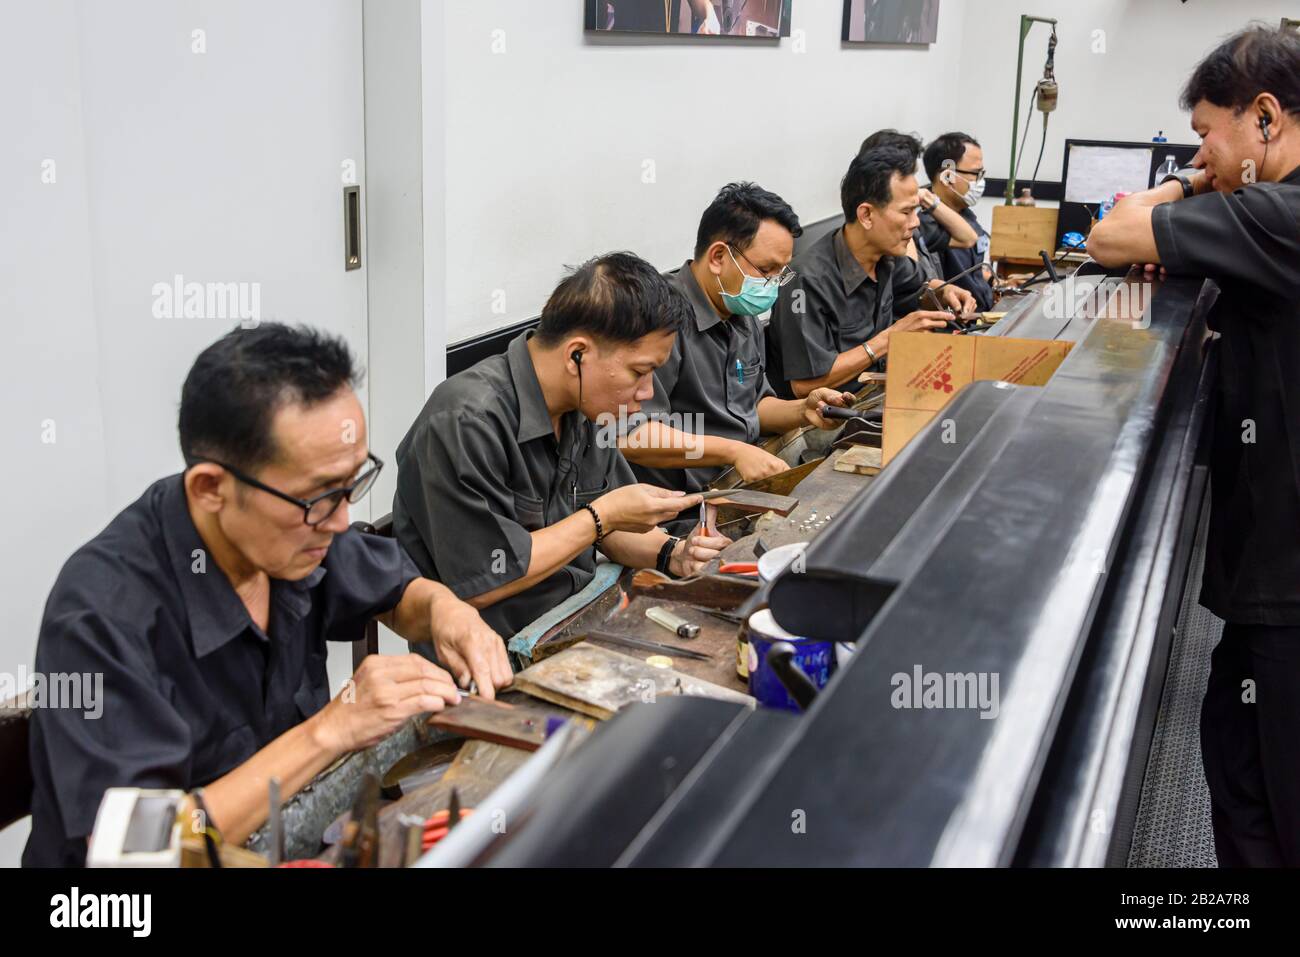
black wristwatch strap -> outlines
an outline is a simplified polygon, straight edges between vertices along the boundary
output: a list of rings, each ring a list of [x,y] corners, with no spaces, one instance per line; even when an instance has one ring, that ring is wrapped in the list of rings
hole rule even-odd
[[[1180,182],[1182,186],[1184,199],[1191,198],[1194,194],[1194,185],[1191,179],[1185,171],[1179,170],[1166,175],[1161,181],[1161,185],[1174,180]]]
[[[675,548],[681,539],[670,535],[659,551],[656,563],[656,569],[671,578],[676,578],[669,570],[672,553]]]

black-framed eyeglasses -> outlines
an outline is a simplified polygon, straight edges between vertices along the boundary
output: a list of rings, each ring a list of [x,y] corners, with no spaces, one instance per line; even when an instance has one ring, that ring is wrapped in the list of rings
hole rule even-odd
[[[384,464],[373,452],[367,454],[367,465],[350,485],[327,491],[310,499],[301,499],[278,490],[227,464],[214,459],[198,459],[221,466],[246,485],[259,489],[302,508],[306,525],[316,527],[330,518],[345,498],[351,505],[360,502],[372,487]]]
[[[774,283],[779,287],[783,287],[795,278],[796,273],[789,265],[783,266],[779,272],[772,276],[766,275],[739,250],[733,250],[731,246],[728,246],[729,251],[734,251],[760,275],[752,278],[762,278],[765,286]]]
[[[978,170],[965,170],[958,168],[954,168],[956,172],[968,176],[974,176],[977,180],[984,179],[986,175],[986,169],[982,168]]]

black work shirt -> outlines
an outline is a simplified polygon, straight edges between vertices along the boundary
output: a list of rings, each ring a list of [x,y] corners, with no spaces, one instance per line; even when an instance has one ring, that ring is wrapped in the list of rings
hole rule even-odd
[[[667,361],[654,372],[654,396],[642,405],[642,412],[691,435],[705,434],[752,444],[760,437],[758,402],[775,394],[767,380],[763,329],[757,317],[741,316],[720,317],[692,272],[689,260],[672,278],[693,306],[694,319],[679,332]],[[675,469],[658,469],[632,465],[638,480],[661,487],[693,493],[703,490],[724,470],[722,466]]]
[[[909,304],[906,311],[913,311],[923,280],[917,264],[907,257],[882,257],[876,265],[876,279],[871,279],[848,247],[841,228],[822,237],[797,256],[792,263],[797,278],[782,288],[766,334],[768,378],[779,396],[794,398],[791,381],[821,378],[830,371],[838,355],[864,343],[894,323],[896,298]],[[856,376],[834,387],[857,391]]]
[[[37,645],[36,670],[42,674],[102,674],[102,693],[95,709],[39,708],[32,710],[30,754],[34,783],[32,831],[22,859],[25,866],[81,866],[100,800],[110,786],[192,790],[223,776],[328,703],[325,640],[353,641],[364,636],[365,623],[394,607],[418,571],[394,541],[350,530],[334,537],[322,565],[301,581],[272,580],[268,632],[255,625],[224,573],[212,560],[190,518],[181,474],[156,482],[65,563],[48,598]]]
[[[422,571],[464,598],[485,593],[526,575],[531,556],[531,532],[556,524],[599,496],[636,480],[617,446],[617,429],[600,430],[577,410],[564,415],[558,442],[527,345],[528,332],[512,339],[505,354],[490,357],[438,385],[397,449],[398,477],[393,512],[394,534]],[[506,639],[587,585],[594,578],[596,555],[592,546],[547,578],[528,589],[480,611],[485,621]]]
[[[1222,291],[1207,321],[1219,334],[1220,370],[1214,398],[1214,427],[1211,466],[1211,513],[1200,603],[1228,622],[1300,627],[1300,169],[1296,169],[1281,182],[1252,184],[1228,194],[1210,193],[1154,207],[1151,223],[1161,262],[1169,272],[1213,278]]]
[[[990,242],[989,235],[980,224],[973,210],[969,209],[960,210],[959,215],[970,224],[977,234],[977,244],[972,248],[958,249],[950,247],[951,234],[929,213],[922,210],[919,215],[921,225],[920,230],[927,248],[939,257],[943,279],[949,279],[986,260]],[[994,305],[993,289],[981,270],[975,270],[954,283],[974,295],[978,311],[990,311]]]

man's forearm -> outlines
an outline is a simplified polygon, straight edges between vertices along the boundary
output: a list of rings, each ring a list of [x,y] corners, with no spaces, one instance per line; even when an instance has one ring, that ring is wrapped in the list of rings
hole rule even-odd
[[[524,575],[489,591],[465,599],[473,608],[482,609],[527,590],[557,572],[593,544],[595,537],[595,521],[585,508],[554,524],[531,533],[532,542],[528,569]]]
[[[744,444],[713,435],[693,435],[654,421],[645,424],[619,440],[619,447],[628,461],[648,468],[694,468],[730,465],[734,463],[738,445]]]
[[[278,778],[282,796],[286,798],[298,792],[343,753],[321,739],[319,713],[287,731],[233,770],[204,787],[204,804],[225,841],[240,845],[267,820],[268,813],[268,784],[272,777]]]
[[[1104,266],[1113,267],[1135,263],[1160,263],[1159,254],[1154,237],[1152,211],[1156,206],[1181,199],[1183,195],[1182,185],[1175,180],[1125,197],[1117,202],[1112,210],[1092,228],[1088,238],[1087,251],[1094,260]]]
[[[759,401],[757,408],[761,433],[766,434],[781,434],[807,424],[804,413],[807,407],[804,399],[783,400],[774,396],[769,396]]]
[[[874,362],[861,344],[838,355],[829,371],[818,379],[796,380],[791,382],[791,389],[798,398],[804,399],[815,389],[825,387],[837,387],[858,375],[872,366]],[[883,355],[883,350],[876,347],[876,339],[869,340],[878,357]]]
[[[460,601],[444,584],[419,577],[409,583],[398,605],[391,611],[379,617],[380,621],[409,642],[432,642],[432,622],[436,616],[434,612],[435,606],[444,601]]]
[[[978,243],[978,235],[974,229],[960,214],[941,202],[930,212],[937,222],[948,232],[950,237],[949,244],[950,248],[972,248]]]
[[[635,569],[655,567],[659,551],[670,536],[660,528],[645,533],[627,532],[623,531],[612,533],[602,540],[601,551],[611,560],[626,567]]]

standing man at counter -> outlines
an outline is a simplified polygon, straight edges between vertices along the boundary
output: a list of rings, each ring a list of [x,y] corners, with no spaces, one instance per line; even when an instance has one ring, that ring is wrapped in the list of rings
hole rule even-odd
[[[694,493],[702,491],[726,467],[733,466],[746,483],[787,470],[786,462],[755,445],[761,435],[779,434],[809,424],[826,429],[838,424],[819,415],[824,404],[842,406],[852,401],[853,394],[818,388],[804,398],[786,401],[776,396],[766,378],[764,332],[758,317],[772,309],[780,287],[794,278],[789,266],[801,227],[794,210],[777,195],[749,182],[725,185],[702,214],[693,255],[672,278],[691,306],[691,317],[678,334],[666,362],[654,372],[655,395],[642,406],[651,419],[633,430],[624,443],[624,452],[638,478],[650,484]],[[675,425],[698,421],[703,433],[688,440]]]
[[[1210,525],[1200,603],[1226,622],[1215,651],[1201,718],[1201,742],[1219,866],[1300,866],[1300,514],[1300,35],[1286,30],[1250,28],[1225,41],[1195,69],[1181,100],[1202,143],[1192,168],[1175,174],[1153,189],[1124,198],[1090,233],[1088,253],[1102,265],[1158,264],[1170,273],[1210,277],[1221,289],[1208,324],[1219,333],[1220,370],[1214,402]]]
[[[893,146],[881,146],[860,152],[853,160],[841,184],[841,201],[846,224],[818,240],[792,261],[796,279],[782,288],[767,331],[768,376],[779,395],[804,398],[820,387],[856,391],[857,377],[887,355],[891,331],[916,331],[942,328],[951,315],[937,311],[913,311],[894,321],[894,298],[913,303],[925,282],[916,264],[906,256],[908,244],[918,225],[919,194],[913,153]],[[966,291],[947,285],[941,294],[946,305],[968,312],[975,310],[972,297]]]
[[[618,428],[596,430],[595,420],[634,413],[653,395],[653,373],[669,356],[678,330],[690,319],[690,307],[681,292],[652,266],[629,253],[613,253],[585,262],[559,284],[546,303],[537,329],[514,338],[503,355],[490,357],[438,385],[397,449],[398,479],[393,508],[394,534],[421,570],[482,611],[485,620],[506,639],[586,586],[594,578],[597,548],[609,559],[632,568],[653,568],[678,577],[694,573],[731,542],[725,537],[696,534],[681,540],[655,527],[701,502],[700,496],[638,484],[618,447]]]

